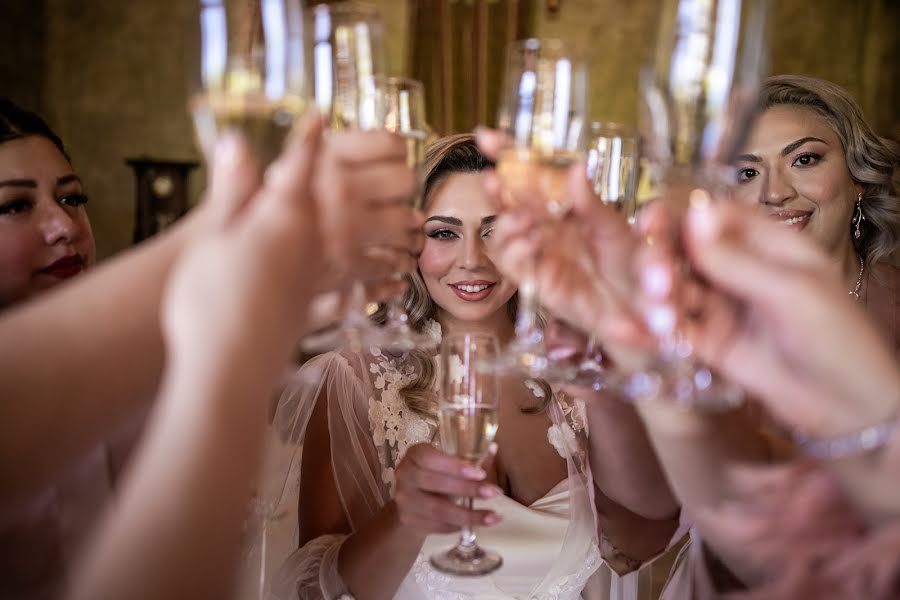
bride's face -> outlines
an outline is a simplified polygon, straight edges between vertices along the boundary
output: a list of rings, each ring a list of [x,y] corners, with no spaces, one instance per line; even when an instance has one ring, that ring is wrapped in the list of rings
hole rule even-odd
[[[431,193],[430,203],[425,210],[426,222],[424,229],[426,241],[418,262],[419,269],[429,294],[439,307],[450,316],[461,321],[474,322],[485,320],[504,310],[516,290],[513,284],[502,277],[489,257],[491,251],[495,212],[484,190],[484,173],[453,173],[438,183]]]

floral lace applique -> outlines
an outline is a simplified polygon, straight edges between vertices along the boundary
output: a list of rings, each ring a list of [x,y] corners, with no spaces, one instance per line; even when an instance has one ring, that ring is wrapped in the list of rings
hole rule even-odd
[[[545,592],[539,597],[543,600],[575,600],[581,597],[581,593],[590,577],[601,564],[601,558],[599,550],[595,543],[576,572],[563,576],[551,581]]]
[[[561,422],[550,425],[547,433],[548,441],[556,450],[561,457],[565,459],[567,455],[574,457],[579,456],[582,451],[582,438],[587,436],[587,421],[584,400],[572,398],[563,393],[554,391],[552,401],[563,417]],[[526,380],[525,384],[532,392],[535,397],[541,399],[546,397],[545,390],[532,380]]]
[[[395,482],[394,469],[404,455],[409,446],[419,443],[428,442],[432,439],[436,425],[408,408],[399,391],[417,376],[413,365],[405,364],[402,358],[391,358],[375,347],[369,351],[373,358],[369,365],[375,394],[368,399],[368,415],[374,443],[378,451],[382,469],[382,480],[393,495]]]
[[[471,596],[449,591],[452,582],[451,578],[435,570],[421,553],[417,558],[413,566],[412,571],[416,582],[430,600],[469,600]]]

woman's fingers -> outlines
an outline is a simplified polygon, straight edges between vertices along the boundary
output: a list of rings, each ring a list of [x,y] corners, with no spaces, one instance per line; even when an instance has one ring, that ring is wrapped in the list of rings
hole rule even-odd
[[[481,509],[469,510],[461,506],[454,500],[446,496],[430,494],[425,492],[415,491],[408,493],[398,490],[395,498],[401,522],[410,527],[428,533],[450,533],[456,531],[465,526],[489,526],[500,521],[501,517],[493,511]]]
[[[210,178],[210,187],[205,196],[205,209],[210,216],[214,227],[220,227],[226,224],[248,204],[261,183],[261,174],[258,166],[252,158],[244,141],[238,133],[229,133],[224,136],[215,149]]]
[[[488,158],[496,161],[501,149],[509,145],[510,141],[509,136],[497,130],[484,127],[478,127],[475,131],[475,138],[480,151]]]
[[[432,532],[441,531],[454,531],[465,525],[486,525],[499,521],[499,516],[488,510],[468,510],[456,501],[460,498],[491,498],[502,494],[501,490],[494,485],[485,482],[486,470],[490,466],[487,461],[481,466],[476,466],[457,457],[451,456],[427,444],[419,444],[410,448],[396,471],[397,488],[395,500],[403,522],[409,526]],[[491,448],[489,460],[495,452],[495,447]]]
[[[326,137],[326,152],[342,165],[354,168],[371,164],[379,161],[400,162],[406,164],[407,150],[406,141],[401,137],[393,133],[383,130],[344,130],[339,132],[329,132]]]

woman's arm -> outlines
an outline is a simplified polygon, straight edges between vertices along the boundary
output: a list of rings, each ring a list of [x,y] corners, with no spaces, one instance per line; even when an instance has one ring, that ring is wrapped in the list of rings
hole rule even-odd
[[[589,457],[594,481],[598,526],[604,558],[621,573],[633,570],[641,563],[656,557],[667,548],[680,524],[680,505],[671,490],[648,438],[647,433],[634,408],[620,399],[609,397],[591,398],[586,406],[589,425]]]
[[[173,271],[162,301],[161,322],[167,350],[167,364],[160,397],[148,431],[116,505],[110,510],[72,584],[72,599],[188,599],[225,597],[231,585],[251,483],[258,467],[268,411],[267,399],[282,374],[296,339],[306,327],[306,309],[313,293],[308,283],[324,272],[318,226],[309,189],[321,128],[313,126],[302,140],[294,140],[274,166],[264,188],[257,190],[257,167],[238,141],[233,138],[216,152],[213,191],[240,190],[245,196],[243,213],[188,248]]]
[[[298,508],[300,554],[308,542],[327,534],[348,534],[341,547],[337,572],[342,581],[333,582],[336,588],[343,588],[359,600],[392,598],[414,561],[425,537],[401,526],[393,499],[389,501],[375,516],[351,534],[350,525],[342,507],[354,504],[354,498],[342,498],[334,477],[328,415],[329,401],[327,394],[323,391],[310,418],[304,439]],[[370,470],[379,466],[359,464],[359,469]],[[325,572],[332,572],[334,565],[324,565]],[[316,572],[314,585],[318,584],[321,576]],[[370,473],[373,478],[379,475],[378,471]]]
[[[156,394],[163,363],[163,344],[158,321],[160,296],[172,265],[188,241],[207,228],[208,217],[200,207],[169,231],[105,263],[71,283],[0,315],[0,394],[0,502],[0,506],[11,503],[46,485],[59,471],[103,437],[150,405]]]

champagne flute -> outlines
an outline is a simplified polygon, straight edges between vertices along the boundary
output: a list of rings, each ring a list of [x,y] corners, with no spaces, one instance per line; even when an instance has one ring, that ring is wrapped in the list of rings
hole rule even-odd
[[[636,195],[639,158],[637,138],[628,128],[621,124],[609,122],[592,122],[590,128],[587,156],[588,175],[595,193],[602,203],[617,207],[633,224],[636,208]]]
[[[609,122],[592,122],[590,128],[587,155],[587,173],[597,198],[605,204],[614,206],[628,217],[629,223],[633,222],[636,205],[637,174],[639,160],[637,138],[625,125]],[[569,383],[587,386],[597,390],[602,389],[612,382],[611,376],[603,362],[603,355],[594,335],[589,338],[583,357]]]
[[[505,209],[525,209],[544,221],[544,234],[568,209],[570,204],[566,190],[569,169],[582,155],[587,104],[587,66],[581,55],[559,40],[529,39],[513,43],[509,49],[507,66],[498,114],[498,128],[507,134],[511,143],[498,154],[497,169],[502,185],[502,197]],[[572,370],[549,361],[538,315],[538,292],[535,277],[524,277],[520,285],[515,338],[498,363],[504,368],[536,377],[564,378]]]
[[[440,351],[440,383],[441,399],[439,410],[440,438],[444,451],[477,465],[486,457],[498,427],[497,408],[499,397],[498,375],[484,368],[496,360],[498,352],[498,343],[494,336],[482,334],[447,334],[442,339]],[[479,547],[472,527],[464,526],[457,545],[448,551],[430,556],[430,562],[434,568],[445,573],[474,576],[491,573],[502,565],[502,559],[497,553]],[[474,499],[467,497],[464,503],[471,511]]]
[[[662,197],[672,217],[674,243],[679,246],[680,221],[691,203],[708,202],[727,195],[727,189],[733,182],[733,170],[726,167],[745,138],[756,102],[757,90],[766,61],[765,25],[767,9],[767,0],[668,0],[664,3],[654,64],[641,75],[648,157],[662,184]],[[660,339],[659,359],[652,369],[635,375],[626,386],[626,392],[635,397],[664,393],[683,404],[716,410],[731,408],[743,400],[739,390],[718,381],[708,369],[695,363],[692,349],[679,330],[687,315],[677,313],[674,328]]]
[[[194,87],[190,104],[199,146],[206,157],[210,156],[217,141],[226,131],[237,130],[242,134],[259,164],[264,168],[280,154],[285,140],[308,107],[305,65],[303,50],[303,0],[200,0],[198,68],[193,77]]]
[[[384,120],[384,97],[377,81],[385,75],[384,27],[380,13],[374,6],[360,2],[336,2],[313,6],[307,13],[306,28],[309,33],[306,53],[310,58],[313,102],[332,132],[350,129],[370,130],[383,128]],[[302,342],[303,351],[316,352],[345,347],[359,351],[374,341],[376,346],[383,340],[376,325],[369,318],[379,307],[367,305],[364,285],[356,281],[345,292],[347,308],[344,319],[336,329],[308,336]]]
[[[402,77],[377,77],[376,84],[379,96],[379,111],[383,128],[399,135],[406,140],[408,165],[416,171],[421,188],[409,199],[413,208],[421,208],[422,165],[424,161],[425,149],[430,128],[426,120],[424,87],[422,83],[413,79]],[[387,303],[386,322],[376,335],[370,336],[373,345],[394,350],[407,351],[417,347],[422,348],[433,344],[431,337],[414,331],[408,324],[409,319],[402,302],[402,298],[394,298]]]

